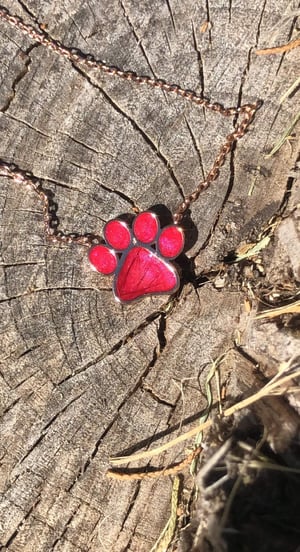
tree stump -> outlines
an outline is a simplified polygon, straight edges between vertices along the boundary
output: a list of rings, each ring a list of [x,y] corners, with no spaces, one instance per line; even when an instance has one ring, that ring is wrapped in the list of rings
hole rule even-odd
[[[41,26],[56,40],[118,67],[181,85],[225,106],[237,106],[260,99],[264,102],[246,136],[234,147],[215,183],[191,206],[189,222],[193,238],[185,255],[182,286],[175,298],[150,297],[128,306],[115,303],[111,291],[111,279],[90,271],[84,247],[55,245],[44,240],[43,207],[37,195],[2,176],[0,185],[1,277],[0,299],[1,349],[1,466],[0,541],[5,551],[101,552],[149,552],[169,519],[172,482],[170,478],[119,481],[106,477],[110,456],[165,443],[196,424],[207,405],[204,387],[212,361],[225,354],[220,374],[222,385],[226,381],[228,405],[262,385],[262,378],[274,375],[280,363],[291,359],[300,348],[295,324],[277,326],[276,320],[258,321],[254,318],[261,290],[295,297],[300,278],[299,259],[293,255],[299,245],[299,189],[297,185],[297,140],[293,136],[274,156],[265,157],[296,115],[295,96],[280,104],[280,98],[296,80],[296,63],[299,50],[265,56],[256,56],[255,49],[285,44],[295,36],[297,6],[286,0],[242,2],[95,2],[29,0],[26,4],[12,0],[3,4],[30,25]],[[173,212],[184,196],[190,193],[208,172],[227,134],[232,131],[234,120],[207,111],[173,95],[125,81],[72,63],[0,20],[1,52],[0,123],[1,133],[0,158],[36,175],[54,195],[61,229],[72,232],[101,234],[106,220],[163,203]],[[263,274],[249,263],[225,264],[244,243],[259,243],[262,234],[284,211],[293,229],[276,226],[269,246],[260,253],[264,260]],[[171,448],[150,463],[160,469],[184,459],[191,441]],[[279,418],[289,425],[285,446],[295,437],[298,422],[290,403],[281,402]],[[194,482],[185,470],[184,485],[192,498]],[[187,547],[179,532],[172,550]],[[267,404],[278,432],[279,424],[272,416],[277,407]],[[255,414],[265,420],[263,403]],[[133,466],[144,470],[145,460]]]

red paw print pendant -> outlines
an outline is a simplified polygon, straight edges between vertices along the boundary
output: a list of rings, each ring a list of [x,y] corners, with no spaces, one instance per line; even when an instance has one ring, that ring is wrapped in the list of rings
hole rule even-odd
[[[176,268],[168,261],[175,258],[182,252],[184,244],[184,237],[182,229],[173,224],[161,229],[158,217],[150,211],[146,211],[137,215],[131,229],[127,223],[117,219],[110,220],[104,227],[104,237],[107,245],[102,244],[92,247],[89,252],[89,260],[94,269],[103,274],[108,275],[114,274],[113,290],[116,299],[122,303],[128,303],[149,295],[170,294],[174,293],[179,287],[179,278]]]

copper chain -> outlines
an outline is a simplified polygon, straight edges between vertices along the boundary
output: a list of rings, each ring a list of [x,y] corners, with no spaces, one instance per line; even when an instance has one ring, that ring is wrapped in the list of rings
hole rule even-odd
[[[0,159],[0,175],[10,178],[16,183],[33,190],[40,198],[43,204],[44,230],[46,237],[53,242],[59,242],[68,244],[75,243],[86,246],[90,246],[95,241],[96,237],[92,234],[78,235],[74,233],[67,233],[57,230],[58,222],[56,215],[57,206],[51,198],[50,193],[43,190],[41,181],[30,173],[22,170],[13,164],[9,164]]]
[[[22,31],[25,35],[71,61],[72,63],[86,66],[90,69],[96,69],[106,74],[141,85],[145,85],[162,90],[168,93],[173,93],[189,101],[210,111],[218,113],[226,117],[235,116],[243,116],[234,131],[226,136],[226,139],[205,179],[196,188],[193,192],[184,198],[177,208],[173,215],[174,222],[179,224],[190,205],[197,200],[202,191],[206,190],[212,182],[218,178],[220,169],[224,163],[227,156],[231,150],[235,141],[243,137],[262,102],[257,102],[253,104],[246,104],[236,108],[226,108],[217,103],[212,103],[195,92],[167,82],[162,79],[155,79],[148,76],[141,76],[132,71],[125,71],[95,59],[91,54],[85,54],[74,48],[69,48],[54,39],[43,29],[38,30],[24,22],[20,17],[10,14],[5,8],[0,7],[0,18]],[[48,194],[42,190],[40,181],[30,174],[19,169],[13,165],[0,161],[0,171],[2,175],[12,178],[15,182],[29,186],[38,194],[43,203],[45,233],[47,237],[53,241],[71,243],[75,242],[82,245],[90,245],[93,241],[93,237],[89,235],[78,236],[74,234],[67,234],[57,230],[57,220],[55,214],[55,205]]]

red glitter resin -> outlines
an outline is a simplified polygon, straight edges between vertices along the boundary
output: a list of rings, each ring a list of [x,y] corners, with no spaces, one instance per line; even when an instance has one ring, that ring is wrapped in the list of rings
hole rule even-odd
[[[183,249],[184,241],[184,234],[182,229],[173,224],[160,230],[159,220],[155,214],[148,211],[139,214],[135,219],[131,230],[125,221],[114,219],[110,221],[104,226],[104,235],[107,245],[97,245],[91,248],[89,255],[89,260],[95,269],[105,275],[109,275],[115,273],[113,286],[115,298],[122,303],[128,303],[149,295],[170,294],[175,293],[179,286],[179,278],[176,268],[168,261],[179,255]]]
[[[135,236],[137,240],[146,244],[150,244],[154,242],[156,238],[158,232],[159,226],[158,220],[155,214],[150,212],[143,212],[138,215],[135,220],[133,226],[133,231]]]
[[[117,258],[113,250],[104,245],[96,245],[89,250],[88,257],[90,262],[95,270],[102,273],[102,274],[107,275],[112,274],[116,270],[117,264]]]
[[[184,243],[184,235],[182,229],[174,225],[171,225],[164,228],[161,233],[158,240],[158,249],[161,255],[169,259],[177,257],[181,253],[183,249]]]
[[[128,248],[131,242],[131,234],[129,229],[126,223],[117,219],[109,221],[105,226],[104,231],[104,236],[107,243],[112,247],[117,250],[124,250]]]
[[[131,249],[128,253],[115,279],[114,288],[115,295],[117,299],[124,303],[129,302],[146,295],[152,294],[173,293],[178,289],[179,281],[177,273],[173,266],[156,256],[154,252],[146,248],[138,246]]]

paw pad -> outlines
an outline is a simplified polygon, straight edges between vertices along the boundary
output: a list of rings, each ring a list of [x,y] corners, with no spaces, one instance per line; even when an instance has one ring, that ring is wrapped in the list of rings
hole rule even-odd
[[[91,248],[89,252],[89,260],[94,269],[105,275],[115,274],[113,288],[116,299],[123,303],[130,302],[148,295],[174,293],[179,287],[179,277],[175,267],[168,261],[175,258],[182,252],[184,244],[184,237],[182,229],[173,224],[161,229],[158,217],[150,211],[139,213],[134,221],[131,229],[126,222],[116,219],[109,221],[104,228],[104,237],[106,244],[100,244]]]

